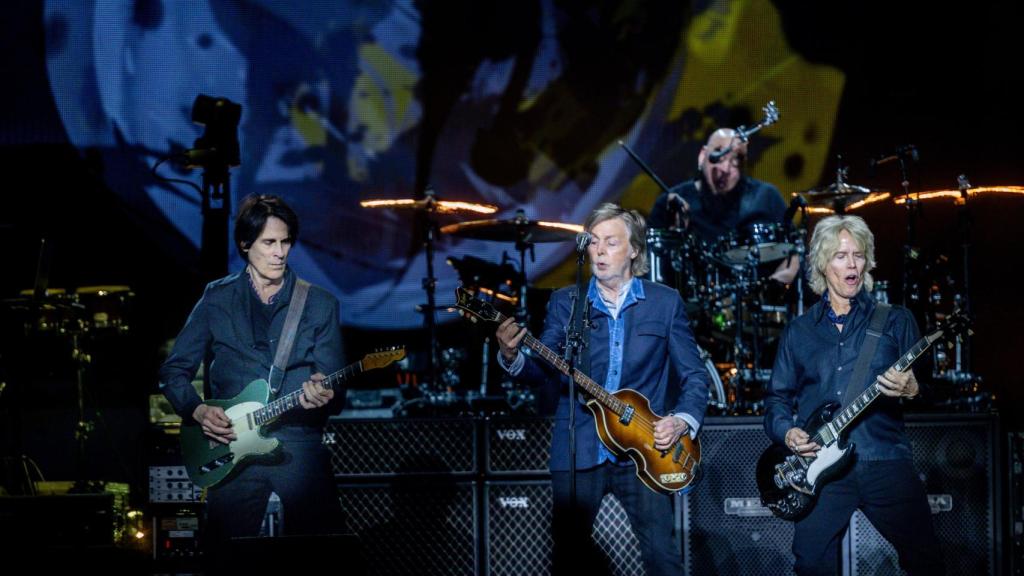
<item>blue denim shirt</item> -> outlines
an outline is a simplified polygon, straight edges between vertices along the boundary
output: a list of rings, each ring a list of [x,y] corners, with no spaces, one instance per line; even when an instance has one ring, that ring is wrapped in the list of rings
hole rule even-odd
[[[624,311],[639,300],[644,298],[642,282],[636,281],[631,281],[625,299],[621,302],[618,312],[614,318],[600,295],[596,282],[592,277],[590,282],[587,297],[594,309],[608,316],[608,334],[609,350],[608,371],[604,384],[604,388],[613,392],[618,390],[620,386],[623,355],[623,345],[625,320]],[[619,461],[601,443],[598,447],[598,457],[596,465],[606,461]],[[627,458],[624,458],[625,462],[633,462]]]
[[[855,298],[842,333],[828,319],[824,302],[820,301],[788,325],[782,335],[765,401],[764,427],[772,442],[783,444],[786,431],[795,426],[803,428],[811,435],[816,431],[804,428],[811,413],[828,400],[842,401],[866,335],[867,325],[876,304],[863,288]],[[855,444],[858,457],[863,460],[911,459],[912,453],[904,431],[902,400],[880,395],[848,428],[848,438]],[[857,392],[862,391],[916,343],[920,336],[916,321],[906,308],[893,306],[864,382],[857,383]],[[916,365],[915,373],[924,373],[921,365]]]

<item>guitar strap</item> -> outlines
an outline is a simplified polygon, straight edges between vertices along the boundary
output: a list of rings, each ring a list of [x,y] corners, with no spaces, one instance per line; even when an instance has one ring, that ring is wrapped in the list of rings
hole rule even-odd
[[[891,308],[890,304],[882,303],[877,303],[874,309],[866,331],[866,335],[850,380],[847,386],[843,400],[842,406],[845,407],[864,390],[863,383],[871,361],[874,355]]]
[[[268,379],[271,389],[271,393],[274,397],[279,393],[285,374],[288,359],[293,348],[298,325],[302,315],[310,286],[308,282],[297,277],[278,345]]]

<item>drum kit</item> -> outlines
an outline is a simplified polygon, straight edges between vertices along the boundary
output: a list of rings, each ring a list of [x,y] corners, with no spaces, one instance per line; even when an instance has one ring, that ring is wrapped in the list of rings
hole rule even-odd
[[[131,332],[131,314],[135,295],[129,286],[119,285],[82,286],[72,290],[45,287],[45,274],[41,283],[37,278],[36,288],[21,291],[18,296],[0,301],[5,341],[18,341],[23,344],[14,348],[45,354],[41,360],[49,362],[49,370],[53,369],[62,354],[71,362],[75,375],[75,398],[77,421],[74,432],[77,459],[77,477],[74,490],[84,492],[93,489],[88,480],[87,446],[95,425],[87,414],[86,398],[96,398],[87,391],[94,351],[108,348],[111,343],[123,341]]]
[[[685,231],[673,229],[648,229],[647,234],[647,254],[651,267],[646,279],[678,289],[682,296],[701,348],[701,356],[710,380],[709,406],[722,413],[751,413],[759,409],[763,394],[759,393],[771,372],[763,365],[770,362],[769,349],[796,308],[788,288],[762,277],[763,265],[776,265],[784,259],[803,255],[803,232],[775,223],[757,223],[713,242],[706,242]],[[463,286],[529,325],[537,334],[543,322],[543,303],[549,293],[529,285],[527,255],[533,253],[535,243],[569,242],[583,229],[580,225],[533,220],[519,210],[512,218],[472,220],[438,226],[431,223],[425,228],[437,230],[425,238],[427,260],[433,259],[433,242],[440,236],[511,244],[519,257],[495,263],[469,255],[449,258],[446,262],[455,269]],[[417,405],[465,405],[488,396],[490,378],[500,378],[500,387],[510,406],[525,406],[533,401],[532,393],[487,367],[496,351],[492,338],[484,338],[480,389],[469,391],[464,399],[453,393],[461,384],[459,364],[466,359],[466,349],[452,348],[441,350],[430,313],[425,318],[434,369],[419,390],[424,396],[416,399]],[[375,201],[363,202],[365,208],[415,209],[431,219],[431,202],[407,200]],[[479,214],[490,206],[469,203],[449,203],[448,215]],[[428,277],[422,282],[429,302],[433,302],[433,266],[428,262]]]

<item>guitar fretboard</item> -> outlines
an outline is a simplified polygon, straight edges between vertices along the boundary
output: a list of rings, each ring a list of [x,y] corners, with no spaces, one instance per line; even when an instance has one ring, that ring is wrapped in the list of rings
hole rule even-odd
[[[879,385],[875,382],[870,385],[847,406],[834,417],[831,422],[836,425],[836,435],[844,430],[854,420],[881,394]],[[938,330],[922,338],[906,353],[897,360],[891,367],[900,372],[904,372],[937,340],[942,336],[943,330]],[[812,440],[820,445],[823,445],[822,431],[819,431]]]
[[[593,398],[617,415],[622,415],[627,408],[625,404],[599,384],[588,376],[579,371],[574,369],[573,376],[575,382],[583,388]],[[525,345],[565,375],[569,375],[570,366],[564,359],[531,335],[527,334],[523,341]]]
[[[587,393],[601,404],[614,413],[621,416],[628,407],[614,395],[588,376],[579,371],[574,369],[572,376],[575,382]],[[527,333],[523,340],[523,344],[565,375],[569,375],[570,369],[569,364],[558,354],[545,345],[531,334]],[[507,317],[499,312],[494,311],[489,317],[481,316],[479,317],[502,323]]]
[[[303,391],[299,389],[271,402],[252,413],[255,424],[260,426],[268,424],[286,412],[301,405],[299,399]],[[325,378],[321,384],[326,389],[334,390],[336,386],[362,371],[362,361],[347,366]]]

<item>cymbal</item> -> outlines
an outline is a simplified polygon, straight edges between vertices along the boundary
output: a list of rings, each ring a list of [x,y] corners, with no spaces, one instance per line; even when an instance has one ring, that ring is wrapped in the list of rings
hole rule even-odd
[[[836,201],[840,201],[844,204],[849,204],[866,198],[873,193],[882,192],[881,190],[873,189],[867,187],[845,183],[833,183],[827,186],[813,189],[799,193],[807,202],[809,206],[826,206],[831,207]]]
[[[508,220],[479,220],[447,225],[440,229],[441,233],[467,238],[503,242],[557,242],[573,240],[578,233],[584,231],[581,225],[516,218]]]
[[[449,214],[471,213],[482,214],[493,214],[499,209],[495,206],[478,203],[457,201],[439,200],[432,196],[421,199],[387,199],[365,200],[360,202],[360,206],[364,208],[386,208],[394,210],[407,210]]]

